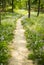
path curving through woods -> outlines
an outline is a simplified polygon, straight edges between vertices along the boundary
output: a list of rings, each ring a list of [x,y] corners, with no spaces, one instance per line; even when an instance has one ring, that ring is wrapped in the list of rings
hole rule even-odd
[[[15,36],[14,37],[13,42],[11,46],[13,49],[11,49],[11,56],[12,56],[10,60],[9,61],[9,65],[33,65],[31,60],[29,60],[31,61],[27,60],[27,57],[29,52],[27,48],[26,47],[26,40],[24,34],[25,30],[24,30],[22,25],[21,22],[21,20],[25,17],[21,17],[21,18],[17,20],[16,26],[16,30],[14,32]]]

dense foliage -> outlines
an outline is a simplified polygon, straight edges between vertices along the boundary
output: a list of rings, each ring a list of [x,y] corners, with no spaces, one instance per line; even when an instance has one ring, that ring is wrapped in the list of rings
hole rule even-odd
[[[28,13],[29,15],[29,17],[30,17],[30,13],[31,14],[31,18],[28,18],[27,18],[23,21],[22,22],[23,25],[26,31],[25,30],[25,34],[27,42],[27,48],[33,52],[30,54],[29,53],[28,59],[31,59],[37,63],[41,65],[44,65],[44,14],[41,14],[40,15],[39,17],[36,17],[36,16],[32,14],[33,12],[35,15],[35,11],[38,12],[36,15],[39,15],[39,13],[39,12],[42,13],[40,12],[44,13],[44,0],[0,0],[0,65],[7,65],[8,64],[8,60],[10,57],[10,49],[8,47],[9,44],[12,39],[13,39],[13,34],[14,36],[13,32],[16,26],[16,21],[20,16],[21,18],[21,15],[24,15]],[[12,13],[7,13],[10,12]],[[18,15],[19,13],[20,15]],[[20,9],[22,10],[19,10]],[[15,12],[17,13],[14,13]]]
[[[24,9],[28,9],[28,0],[0,0],[0,5],[3,10],[7,10],[7,8],[12,10],[13,9],[17,8]],[[32,11],[33,10],[37,10],[38,8],[38,4],[39,0],[31,0],[30,3]],[[40,5],[41,11],[44,11],[44,0],[41,1],[41,0],[40,1]]]
[[[25,34],[27,42],[27,47],[30,52],[31,50],[31,53],[29,53],[28,58],[29,59],[33,60],[35,62],[40,65],[44,65],[44,16],[40,15],[42,16],[36,17],[37,16],[34,17],[33,15],[33,17],[29,19],[30,18],[26,18],[23,22],[22,20],[22,23],[26,31],[25,30]]]
[[[15,30],[16,26],[16,20],[22,15],[19,15],[15,13],[11,14],[13,13],[5,13],[7,14],[4,13],[2,17],[2,21],[0,27],[0,65],[8,65],[8,61],[10,58],[11,57],[10,52],[10,48],[9,47],[10,43],[14,37],[14,35],[13,31]],[[16,17],[17,15],[17,19]]]

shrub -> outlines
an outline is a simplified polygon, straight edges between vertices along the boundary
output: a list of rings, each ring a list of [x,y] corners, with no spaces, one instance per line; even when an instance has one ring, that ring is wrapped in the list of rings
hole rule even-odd
[[[8,59],[10,58],[9,49],[7,44],[4,40],[3,42],[0,42],[0,65],[2,64],[3,65],[7,65],[8,63]]]
[[[29,52],[28,59],[34,60],[33,61],[39,65],[44,65],[44,21],[43,23],[44,19],[41,15],[40,17],[33,17],[29,19],[27,18],[22,21],[22,23],[26,31],[25,30],[25,34],[27,42],[27,47],[30,52],[31,50],[31,55]],[[31,25],[31,26],[30,27],[30,25]]]

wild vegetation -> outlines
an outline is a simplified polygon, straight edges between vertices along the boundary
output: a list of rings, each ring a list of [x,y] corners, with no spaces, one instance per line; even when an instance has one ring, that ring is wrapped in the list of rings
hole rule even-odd
[[[44,14],[42,17],[42,13],[39,17],[33,16],[29,19],[29,18],[24,19],[22,22],[23,25],[25,30],[26,30],[25,33],[26,38],[27,42],[27,47],[30,52],[31,49],[31,55],[29,52],[28,59],[29,59],[33,60],[35,64],[36,63],[40,65],[44,65]]]
[[[9,45],[12,40],[14,37],[13,31],[15,30],[16,26],[16,22],[18,18],[27,14],[28,14],[28,18],[27,16],[24,20],[23,18],[22,25],[24,26],[26,39],[27,41],[27,46],[28,50],[31,50],[31,55],[29,52],[28,59],[29,59],[33,60],[35,64],[36,63],[40,65],[44,65],[44,0],[0,0],[0,65],[7,65],[8,63],[9,57],[10,59],[10,50]]]
[[[8,61],[11,56],[10,53],[10,48],[9,47],[10,43],[14,37],[14,35],[13,31],[15,30],[16,26],[16,21],[21,15],[19,17],[19,15],[15,13],[15,17],[14,14],[4,14],[2,17],[2,21],[0,27],[0,65],[2,64],[3,65],[8,65]],[[16,17],[17,15],[17,19]],[[13,19],[11,19],[12,17]],[[8,16],[8,17],[7,18],[7,16]],[[14,19],[14,18],[15,18],[16,19]],[[11,20],[12,20],[12,21],[11,22]]]

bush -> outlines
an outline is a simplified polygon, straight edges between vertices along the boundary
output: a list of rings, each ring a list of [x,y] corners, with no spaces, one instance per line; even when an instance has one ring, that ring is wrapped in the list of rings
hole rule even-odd
[[[11,56],[10,55],[10,51],[9,47],[8,47],[10,42],[11,42],[14,37],[13,31],[15,30],[16,26],[16,20],[20,17],[22,16],[20,15],[19,15],[16,13],[5,13],[7,14],[3,13],[2,14],[2,19],[5,19],[3,20],[2,21],[0,27],[0,65],[8,65],[8,61]],[[14,19],[14,21],[10,21],[13,20]],[[11,18],[12,18],[12,19],[11,20]]]
[[[0,65],[2,64],[3,65],[7,65],[8,63],[8,59],[10,58],[9,49],[7,44],[4,40],[3,42],[0,42]]]
[[[0,26],[0,65],[8,65],[8,61],[11,56],[10,55],[10,50],[8,46],[9,46],[10,41],[12,41],[14,34],[13,35],[13,30],[14,30],[16,25],[16,21],[14,22],[9,23],[11,22],[2,22],[2,24]]]
[[[34,60],[33,61],[39,65],[44,65],[44,21],[43,23],[44,18],[41,16],[39,17],[33,17],[29,19],[28,18],[22,21],[22,23],[26,31],[25,30],[25,34],[27,42],[27,47],[30,52],[31,50],[31,55],[29,52],[28,59]],[[26,20],[27,20],[27,21],[26,22]],[[33,23],[32,24],[32,22],[33,22]],[[31,26],[30,27],[30,25],[31,25]]]
[[[12,30],[13,30],[11,25],[5,23],[2,25],[0,25],[0,65],[7,65],[8,63],[8,61],[10,57],[10,50],[8,46],[10,41],[12,40],[13,36]]]

